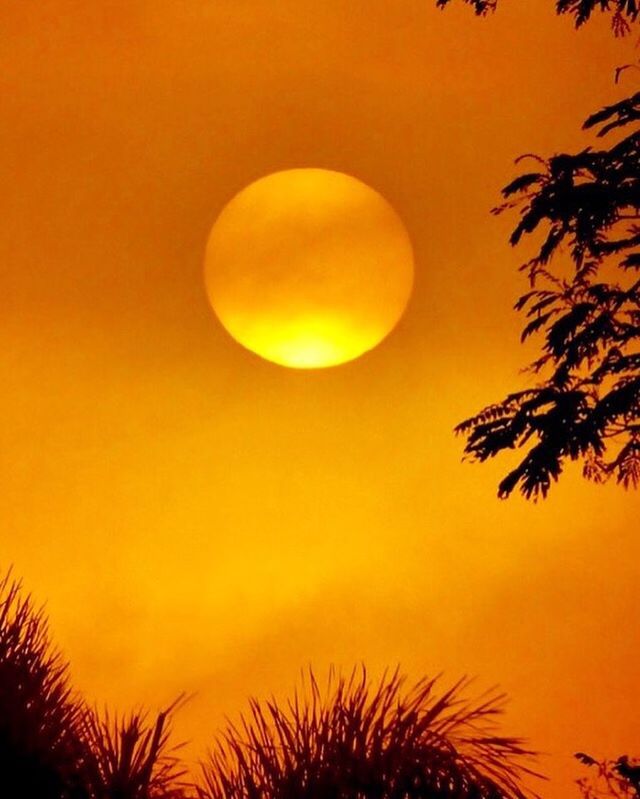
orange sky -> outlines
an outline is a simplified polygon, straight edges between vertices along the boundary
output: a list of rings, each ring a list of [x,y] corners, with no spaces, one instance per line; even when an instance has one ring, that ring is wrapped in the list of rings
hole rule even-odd
[[[581,770],[571,752],[616,756],[637,743],[638,579],[637,494],[586,484],[574,468],[544,503],[499,502],[494,493],[506,460],[480,468],[460,464],[461,444],[450,432],[457,421],[521,383],[518,369],[526,360],[511,305],[524,286],[514,267],[525,257],[505,244],[512,220],[488,215],[519,154],[586,145],[578,126],[586,114],[636,87],[613,85],[613,67],[632,59],[632,42],[615,40],[600,22],[575,34],[568,19],[555,19],[551,0],[505,1],[498,15],[481,22],[463,7],[437,13],[431,0],[29,0],[0,7],[2,120],[0,128],[0,292],[4,299],[0,410],[2,555],[48,605],[54,635],[72,661],[77,684],[93,699],[124,707],[132,703],[164,704],[182,690],[198,694],[177,720],[178,730],[201,753],[225,714],[240,710],[247,695],[289,690],[303,666],[365,662],[375,669],[400,662],[408,673],[476,674],[481,688],[497,682],[513,697],[505,726],[550,754],[543,766],[554,778],[544,793],[558,799]],[[408,311],[392,337],[358,361],[328,371],[298,372],[275,367],[240,348],[221,330],[208,306],[202,280],[202,258],[210,225],[227,200],[250,181],[275,170],[300,166],[340,169],[361,179],[388,197],[408,227],[416,252],[416,286]]]

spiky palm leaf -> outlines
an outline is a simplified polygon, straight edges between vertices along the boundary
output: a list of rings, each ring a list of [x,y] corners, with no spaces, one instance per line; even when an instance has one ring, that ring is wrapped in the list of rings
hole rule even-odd
[[[205,787],[199,791],[202,799],[417,799],[526,799],[521,777],[532,773],[525,763],[531,754],[519,739],[496,735],[493,722],[500,712],[502,696],[487,696],[474,703],[462,698],[461,693],[467,685],[466,679],[438,694],[435,679],[423,680],[408,690],[398,671],[373,685],[364,669],[353,672],[349,678],[330,678],[326,691],[322,691],[311,672],[306,686],[287,703],[251,701],[249,716],[242,719],[239,726],[230,725],[204,769]]]
[[[90,712],[84,717],[83,736],[89,751],[85,771],[85,779],[93,799],[181,799],[186,796],[186,785],[180,782],[186,772],[176,755],[176,747],[169,747],[170,728],[169,723],[171,714],[181,699],[169,708],[158,715],[154,723],[148,721],[146,714],[139,712],[122,717],[112,716],[106,711],[101,715],[96,712]]]

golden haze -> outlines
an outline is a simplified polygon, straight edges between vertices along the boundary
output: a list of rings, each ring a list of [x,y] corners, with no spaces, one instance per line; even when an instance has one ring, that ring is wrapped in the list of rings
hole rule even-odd
[[[543,764],[554,778],[544,794],[564,798],[579,770],[572,751],[616,756],[637,742],[638,494],[586,484],[573,469],[544,503],[497,502],[494,491],[505,461],[482,467],[462,465],[452,426],[467,414],[522,383],[518,371],[528,356],[518,342],[519,320],[509,308],[524,286],[515,268],[523,257],[505,244],[512,220],[488,215],[519,154],[588,145],[578,126],[589,112],[628,93],[628,84],[613,85],[613,68],[636,57],[630,41],[615,40],[598,22],[575,34],[568,19],[555,19],[551,0],[504,1],[498,15],[482,21],[460,6],[439,14],[430,0],[281,0],[115,0],[2,3],[0,73],[2,83],[0,269],[3,297],[1,554],[48,605],[52,626],[87,696],[116,705],[165,703],[182,690],[198,692],[178,719],[178,732],[201,753],[225,714],[239,710],[248,694],[287,691],[305,664],[349,666],[362,658],[375,670],[400,660],[409,673],[478,674],[482,685],[499,682],[513,698],[507,723],[550,755]],[[230,196],[262,175],[304,164],[346,172],[377,188],[399,212],[415,247],[416,279],[410,310],[380,347],[349,365],[317,372],[278,369],[238,347],[214,324],[201,281],[202,252],[211,223]]]

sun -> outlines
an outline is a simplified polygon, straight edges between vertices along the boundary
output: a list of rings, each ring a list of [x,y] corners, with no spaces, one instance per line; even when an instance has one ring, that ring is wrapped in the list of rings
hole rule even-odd
[[[413,284],[414,262],[411,241],[397,213],[379,193],[350,175],[324,169],[308,168],[277,172],[253,182],[230,200],[213,225],[205,253],[205,284],[210,303],[222,325],[237,342],[267,360],[286,367],[308,369],[328,367],[351,361],[377,346],[395,327],[408,303]]]

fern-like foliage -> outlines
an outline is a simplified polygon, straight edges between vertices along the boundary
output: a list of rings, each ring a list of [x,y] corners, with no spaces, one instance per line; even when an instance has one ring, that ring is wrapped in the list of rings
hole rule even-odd
[[[331,678],[326,691],[322,691],[312,673],[304,690],[286,703],[252,701],[249,716],[242,719],[238,726],[230,726],[205,769],[205,787],[200,789],[200,799],[315,799],[327,797],[342,799],[526,799],[521,777],[531,773],[526,764],[531,754],[519,739],[497,735],[493,721],[502,708],[500,696],[487,696],[474,703],[461,698],[466,680],[440,693],[436,689],[436,680],[424,680],[406,691],[403,679],[397,672],[373,685],[364,670],[353,672],[349,678]]]
[[[598,137],[617,134],[618,138],[607,149],[589,148],[575,154],[559,154],[546,160],[534,158],[540,169],[519,176],[503,190],[504,202],[495,212],[520,208],[520,219],[510,239],[513,246],[535,231],[544,231],[544,240],[535,257],[522,266],[532,286],[514,306],[526,317],[522,338],[541,337],[540,356],[530,367],[537,384],[525,391],[510,395],[458,425],[457,432],[466,436],[465,454],[482,462],[507,449],[526,448],[526,455],[499,485],[499,496],[508,497],[517,486],[528,499],[546,495],[568,460],[582,460],[585,477],[601,482],[613,476],[624,487],[637,487],[640,477],[640,92],[593,115],[584,123],[587,129],[597,129]],[[556,259],[561,250],[569,255],[564,264]]]

